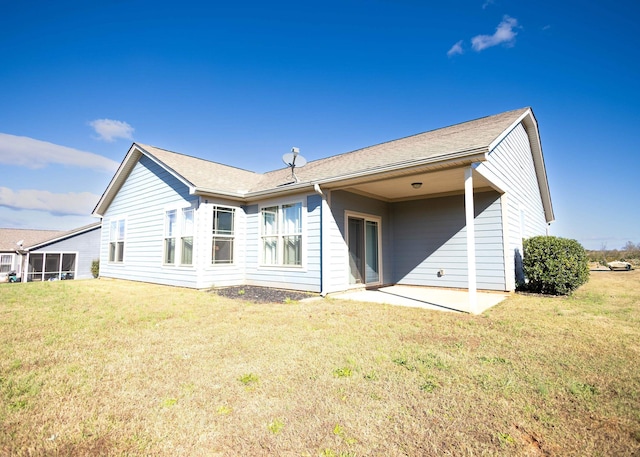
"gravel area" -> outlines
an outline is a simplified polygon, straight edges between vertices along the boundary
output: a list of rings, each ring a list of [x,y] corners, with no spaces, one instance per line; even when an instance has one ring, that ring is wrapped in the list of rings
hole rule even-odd
[[[231,287],[224,287],[212,289],[211,292],[227,298],[236,299],[258,303],[283,303],[287,301],[296,301],[317,296],[316,294],[305,292],[280,289],[256,286],[233,286]]]

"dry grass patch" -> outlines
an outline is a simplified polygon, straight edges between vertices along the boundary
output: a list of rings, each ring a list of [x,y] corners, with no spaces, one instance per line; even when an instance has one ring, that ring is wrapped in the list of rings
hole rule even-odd
[[[334,300],[270,304],[257,304],[190,290],[127,282],[98,280],[0,285],[0,453],[8,455],[285,455],[306,456],[423,455],[632,455],[640,450],[640,377],[636,366],[640,349],[640,272],[594,272],[589,283],[567,299],[516,295],[483,315],[475,316]]]

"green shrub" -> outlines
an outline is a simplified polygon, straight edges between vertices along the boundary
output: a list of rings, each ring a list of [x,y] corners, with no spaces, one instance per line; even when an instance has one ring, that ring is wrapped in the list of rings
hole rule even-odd
[[[524,289],[533,292],[556,295],[567,295],[588,281],[589,274],[587,257],[585,249],[575,240],[549,236],[538,236],[524,240],[523,248],[523,266],[526,282]]]
[[[99,274],[99,260],[95,259],[97,260],[93,260],[91,266],[91,272],[94,278],[98,278]]]

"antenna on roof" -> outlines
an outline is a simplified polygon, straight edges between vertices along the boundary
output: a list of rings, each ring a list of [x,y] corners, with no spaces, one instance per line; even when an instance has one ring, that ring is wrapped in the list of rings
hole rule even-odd
[[[283,162],[289,167],[291,168],[292,178],[294,183],[300,182],[295,174],[295,166],[302,167],[307,163],[305,158],[299,154],[299,148],[293,146],[290,153],[285,153],[282,158]]]

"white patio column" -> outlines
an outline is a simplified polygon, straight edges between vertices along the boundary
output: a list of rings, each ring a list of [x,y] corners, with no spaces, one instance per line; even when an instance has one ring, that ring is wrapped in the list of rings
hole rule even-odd
[[[465,209],[466,223],[467,245],[468,282],[469,304],[469,310],[471,313],[478,314],[477,299],[476,257],[475,233],[474,216],[474,204],[473,181],[472,173],[474,168],[470,165],[465,171]]]

